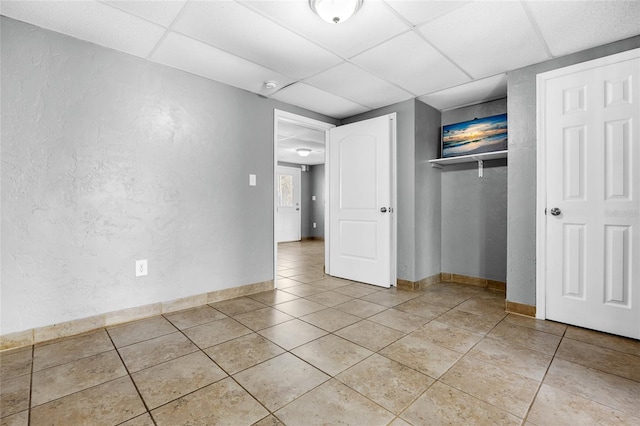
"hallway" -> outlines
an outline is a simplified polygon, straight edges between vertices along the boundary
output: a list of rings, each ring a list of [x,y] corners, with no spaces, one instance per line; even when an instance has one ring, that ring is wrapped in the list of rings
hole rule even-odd
[[[462,284],[438,284],[418,292],[379,288],[323,275],[324,245],[320,241],[279,244],[279,289],[112,327],[53,342],[1,353],[1,425],[178,425],[182,424],[223,425],[330,425],[525,424],[537,425],[640,424],[640,342],[560,324],[504,313],[504,294]]]

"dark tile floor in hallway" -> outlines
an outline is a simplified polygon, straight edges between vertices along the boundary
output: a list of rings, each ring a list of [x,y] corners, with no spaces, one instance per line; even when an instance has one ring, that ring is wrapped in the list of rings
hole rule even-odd
[[[281,425],[351,425],[520,424],[539,425],[640,424],[640,342],[560,324],[504,313],[504,294],[461,284],[436,284],[423,291],[412,292],[370,286],[323,275],[323,242],[285,243],[279,246],[279,289],[129,323],[52,342],[0,353],[1,425]]]

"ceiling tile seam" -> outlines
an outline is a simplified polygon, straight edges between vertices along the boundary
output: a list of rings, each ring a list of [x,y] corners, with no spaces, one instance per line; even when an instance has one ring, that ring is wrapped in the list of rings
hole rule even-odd
[[[169,26],[149,53],[146,58],[150,60],[159,48],[161,44],[165,41],[168,36],[173,30],[173,28],[177,22],[182,16],[187,8],[191,4],[191,0],[187,0],[181,9],[176,15]]]
[[[447,55],[437,46],[426,37],[419,29],[421,27],[428,24],[425,24],[419,27],[415,27],[412,31],[428,44],[435,50],[443,57],[450,62],[453,66],[457,68],[472,81],[476,79],[460,65]]]
[[[385,82],[390,85],[391,85],[404,92],[415,98],[417,95],[413,92],[385,78],[380,75],[357,64],[349,60],[344,62],[346,62],[375,77]]]
[[[463,1],[459,4],[452,8],[439,13],[434,15],[427,20],[414,25],[413,23],[406,18],[400,12],[396,10],[389,3],[388,5],[388,0],[381,1],[399,18],[407,24],[409,28],[414,28],[419,27],[432,22],[439,18],[457,10],[462,7],[474,2],[470,1]]]
[[[309,38],[286,25],[286,24],[254,7],[242,0],[232,0],[240,5],[252,11],[262,17],[274,23],[289,32],[324,50],[342,60],[346,60],[346,57],[333,51],[333,50],[326,46],[321,44],[314,40]]]
[[[104,0],[97,0],[97,2],[103,5],[117,10],[128,15],[147,22],[152,24],[166,29],[167,27],[164,25],[151,20],[145,17],[136,14],[128,10],[122,8],[117,5],[118,4],[109,3]]]
[[[312,84],[308,82],[304,81],[303,84],[305,84],[316,89],[320,90],[324,92],[348,101],[368,109],[374,109],[374,107],[360,103],[360,102],[354,100],[341,95],[339,95],[329,92],[326,90]]]
[[[533,28],[549,59],[555,58],[551,51],[542,31],[538,23],[530,9],[528,5],[523,1],[519,2],[531,24]]]
[[[385,1],[380,2],[394,15],[410,29],[412,29],[415,25],[406,18],[401,13],[396,10],[390,5]]]

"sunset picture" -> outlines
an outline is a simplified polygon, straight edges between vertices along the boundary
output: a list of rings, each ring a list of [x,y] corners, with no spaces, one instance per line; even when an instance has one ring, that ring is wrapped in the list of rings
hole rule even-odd
[[[443,126],[442,145],[442,157],[444,158],[498,151],[507,149],[507,113],[493,116],[449,125]]]

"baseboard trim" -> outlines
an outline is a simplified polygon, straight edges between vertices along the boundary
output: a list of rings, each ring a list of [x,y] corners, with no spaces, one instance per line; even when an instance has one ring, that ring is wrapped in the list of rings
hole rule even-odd
[[[505,309],[507,312],[521,315],[536,318],[536,306],[519,303],[506,300],[505,303]]]
[[[411,281],[400,279],[398,277],[396,285],[398,289],[406,290],[411,291],[415,291],[422,290],[441,281],[441,274],[440,273],[424,278],[418,281]]]
[[[8,350],[45,342],[127,322],[144,319],[150,317],[195,307],[270,290],[274,288],[273,280],[260,282],[201,294],[173,300],[114,311],[94,316],[8,334],[0,335],[0,351]]]
[[[477,286],[497,291],[506,292],[506,282],[499,281],[483,278],[444,272],[440,274],[442,282],[455,283],[465,284],[470,285]]]
[[[302,236],[301,241],[324,241],[324,237],[316,237],[312,236],[310,237],[303,237]]]

